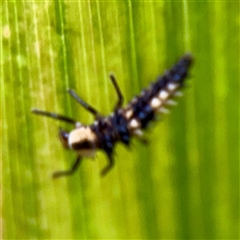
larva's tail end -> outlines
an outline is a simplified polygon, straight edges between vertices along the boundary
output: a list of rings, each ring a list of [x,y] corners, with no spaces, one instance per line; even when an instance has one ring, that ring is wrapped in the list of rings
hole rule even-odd
[[[194,60],[194,58],[191,52],[187,52],[181,57],[180,62],[183,62],[187,67],[191,65]]]
[[[189,52],[188,52],[184,54],[179,60],[170,70],[166,71],[166,75],[169,80],[174,83],[180,84],[182,87],[183,83],[189,74],[189,69],[193,61],[193,55]]]

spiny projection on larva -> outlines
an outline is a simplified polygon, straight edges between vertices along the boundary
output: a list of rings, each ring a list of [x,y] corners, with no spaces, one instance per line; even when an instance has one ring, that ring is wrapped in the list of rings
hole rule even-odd
[[[121,142],[126,145],[129,145],[132,137],[143,139],[143,131],[158,113],[165,113],[169,110],[165,108],[170,105],[175,105],[174,97],[182,95],[181,91],[188,73],[188,71],[193,59],[191,54],[186,54],[181,57],[179,61],[162,75],[158,77],[156,81],[147,88],[142,90],[140,94],[136,96],[124,107],[122,107],[124,98],[118,85],[114,75],[110,73],[110,78],[116,92],[118,99],[116,103],[112,114],[108,116],[103,116],[93,107],[84,101],[76,94],[74,90],[69,89],[68,92],[77,102],[94,116],[95,120],[92,125],[86,125],[63,115],[57,114],[52,112],[48,112],[36,109],[32,109],[33,113],[49,117],[72,124],[74,129],[71,131],[67,131],[60,128],[59,133],[60,140],[64,147],[71,149],[76,152],[77,156],[76,160],[73,165],[69,170],[57,171],[53,173],[53,178],[70,175],[75,172],[83,158],[84,157],[90,158],[95,156],[96,150],[102,150],[105,152],[108,159],[108,163],[105,168],[102,169],[101,174],[103,177],[113,167],[114,163],[113,152],[114,154],[114,147],[117,142]]]

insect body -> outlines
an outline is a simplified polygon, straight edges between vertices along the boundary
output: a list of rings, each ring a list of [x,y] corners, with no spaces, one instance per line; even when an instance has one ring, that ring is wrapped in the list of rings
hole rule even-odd
[[[72,168],[66,171],[58,171],[53,173],[53,178],[69,175],[75,172],[83,157],[94,157],[96,151],[100,149],[105,152],[109,161],[107,166],[100,172],[103,176],[114,166],[113,152],[115,143],[120,142],[129,145],[131,137],[135,136],[141,139],[143,135],[142,130],[146,128],[149,122],[154,119],[157,113],[164,113],[168,111],[164,106],[174,105],[175,103],[172,99],[176,96],[181,95],[180,89],[183,87],[184,80],[186,79],[188,70],[192,62],[192,56],[189,54],[185,54],[172,68],[165,72],[163,76],[159,76],[157,80],[130,101],[126,107],[122,107],[123,101],[123,96],[117,83],[114,75],[110,74],[110,78],[117,93],[118,99],[112,114],[108,116],[103,116],[94,108],[85,102],[72,90],[68,90],[68,93],[74,98],[87,110],[95,116],[95,122],[90,125],[85,125],[65,116],[50,112],[42,111],[37,109],[33,109],[32,112],[36,114],[42,115],[73,124],[74,128],[72,131],[68,132],[60,128],[59,133],[59,137],[64,147],[69,148],[75,151],[77,155],[77,158]]]

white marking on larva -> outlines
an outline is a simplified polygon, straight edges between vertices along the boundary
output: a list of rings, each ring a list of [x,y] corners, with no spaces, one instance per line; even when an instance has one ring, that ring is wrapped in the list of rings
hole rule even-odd
[[[131,128],[136,128],[140,127],[140,124],[136,119],[132,119],[129,125]]]
[[[167,87],[169,89],[167,90],[174,91],[177,87],[178,89],[178,84],[174,83],[169,83]]]
[[[162,102],[159,98],[155,97],[151,100],[150,105],[153,109],[155,109],[159,108]]]
[[[168,98],[169,94],[167,91],[163,90],[161,91],[160,92],[158,97],[163,100],[166,100],[164,99]]]
[[[95,141],[96,140],[96,136],[94,132],[88,127],[82,126],[82,127],[74,129],[74,130],[70,132],[69,136],[68,141],[70,148],[72,145],[72,144],[81,142],[85,140],[91,141]]]
[[[127,119],[130,119],[131,118],[133,114],[133,110],[131,109],[130,109],[126,111],[125,115]]]
[[[82,127],[74,129],[74,130],[70,132],[68,139],[68,141],[69,147],[73,148],[73,145],[76,144],[80,144],[86,141],[92,144],[92,148],[84,148],[75,150],[79,156],[92,157],[94,157],[96,152],[96,148],[95,144],[96,140],[96,134],[88,127],[82,126]]]
[[[174,93],[174,96],[177,97],[182,97],[183,95],[183,93],[179,91],[178,91]]]
[[[133,133],[135,136],[142,137],[143,136],[143,132],[139,129],[137,129],[133,131]]]
[[[158,112],[161,113],[168,114],[170,111],[167,109],[163,107],[159,109]]]
[[[177,102],[173,100],[169,99],[170,100],[167,100],[166,104],[169,105],[173,106],[177,105]]]

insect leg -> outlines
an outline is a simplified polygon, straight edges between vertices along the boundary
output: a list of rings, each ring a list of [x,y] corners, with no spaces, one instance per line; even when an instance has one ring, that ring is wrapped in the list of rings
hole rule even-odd
[[[53,178],[57,178],[59,177],[72,175],[77,169],[81,161],[81,158],[79,157],[78,156],[74,164],[71,169],[67,170],[59,171],[54,172],[52,175]]]
[[[102,169],[101,173],[100,173],[102,177],[106,175],[111,169],[114,165],[114,160],[112,154],[113,153],[106,153],[109,161],[108,165],[104,168]]]
[[[117,82],[116,78],[114,74],[110,73],[109,76],[117,93],[118,99],[118,101],[115,106],[115,110],[120,108],[122,106],[124,99],[124,98],[118,85]]]
[[[32,112],[38,115],[40,115],[56,119],[62,121],[63,121],[74,124],[74,125],[77,124],[77,121],[74,120],[65,116],[55,113],[51,112],[44,111],[36,109],[32,109]]]
[[[68,89],[68,93],[79,103],[88,111],[94,115],[95,119],[97,119],[101,118],[101,114],[94,108],[88,104],[83,100],[79,97],[75,91],[71,89]]]

